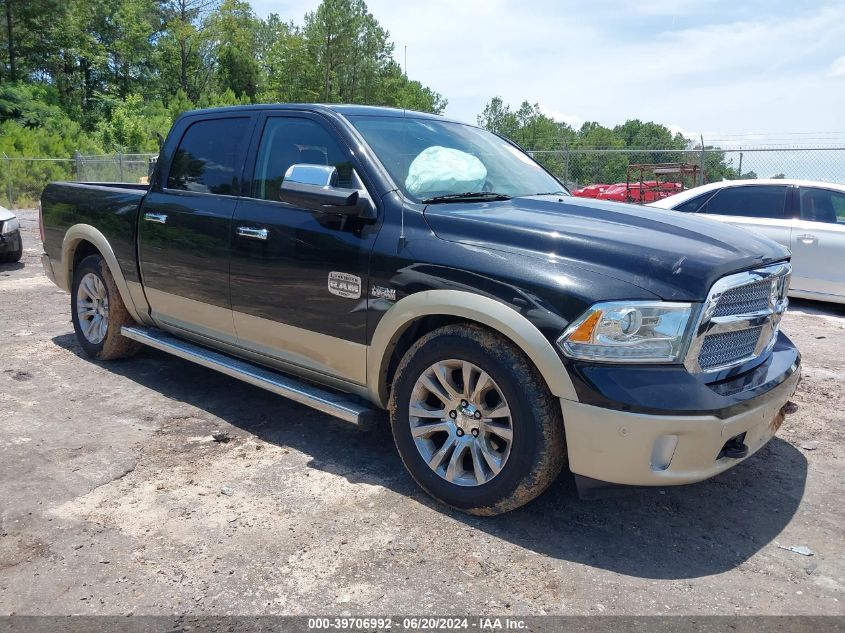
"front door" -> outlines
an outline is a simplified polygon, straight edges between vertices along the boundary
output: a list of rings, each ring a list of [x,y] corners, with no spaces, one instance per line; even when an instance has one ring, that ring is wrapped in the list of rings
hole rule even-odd
[[[845,259],[845,193],[829,189],[801,186],[800,191],[800,219],[796,221],[792,234],[793,272],[791,287],[796,290],[820,294],[819,299],[824,299],[824,295],[840,298],[845,297],[845,268],[842,264]]]
[[[356,171],[350,150],[318,115],[294,112],[262,115],[249,154],[255,158],[247,194],[238,202],[232,226],[231,295],[234,323],[239,345],[251,351],[302,368],[358,384],[366,383],[366,310],[369,258],[379,223],[308,210],[279,200],[279,190],[284,174],[292,164],[315,164],[336,166],[340,176],[339,186],[365,190]]]
[[[231,224],[236,205],[245,151],[252,125],[251,116],[228,116],[198,119],[183,119],[171,140],[178,147],[166,148],[164,154],[173,157],[168,164],[163,164],[157,181],[143,203],[139,225],[139,257],[144,287],[154,320],[160,326],[229,342],[235,341],[229,290],[229,268]]]

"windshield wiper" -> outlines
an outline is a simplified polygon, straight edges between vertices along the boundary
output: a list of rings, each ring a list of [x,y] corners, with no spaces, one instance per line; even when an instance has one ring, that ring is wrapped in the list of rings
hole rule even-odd
[[[425,204],[431,204],[455,202],[474,201],[499,201],[510,200],[511,196],[504,194],[493,192],[465,192],[463,193],[451,194],[432,197],[421,201]]]

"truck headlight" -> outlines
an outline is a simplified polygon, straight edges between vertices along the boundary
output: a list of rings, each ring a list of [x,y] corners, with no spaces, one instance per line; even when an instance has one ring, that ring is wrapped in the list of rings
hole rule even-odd
[[[19,229],[19,222],[18,218],[14,217],[4,222],[0,223],[0,234],[6,235],[15,231]]]
[[[566,356],[577,359],[614,362],[647,363],[665,363],[680,362],[685,348],[688,327],[693,308],[691,303],[672,303],[642,301],[608,302],[595,304],[567,328],[556,343]]]

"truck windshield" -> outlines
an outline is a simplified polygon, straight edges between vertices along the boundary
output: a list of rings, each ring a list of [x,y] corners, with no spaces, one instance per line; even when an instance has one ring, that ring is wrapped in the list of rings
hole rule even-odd
[[[369,116],[352,116],[347,118],[362,135],[396,183],[411,201],[433,203],[463,201],[485,201],[540,194],[569,195],[564,186],[521,150],[492,133],[469,125],[425,118]]]

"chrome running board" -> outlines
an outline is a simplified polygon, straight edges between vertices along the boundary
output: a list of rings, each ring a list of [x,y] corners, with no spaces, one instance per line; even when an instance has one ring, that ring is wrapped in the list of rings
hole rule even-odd
[[[361,426],[370,426],[382,413],[359,401],[353,396],[327,390],[298,379],[284,375],[261,366],[185,341],[156,328],[125,326],[120,330],[123,336],[149,346],[222,373],[356,425]]]

